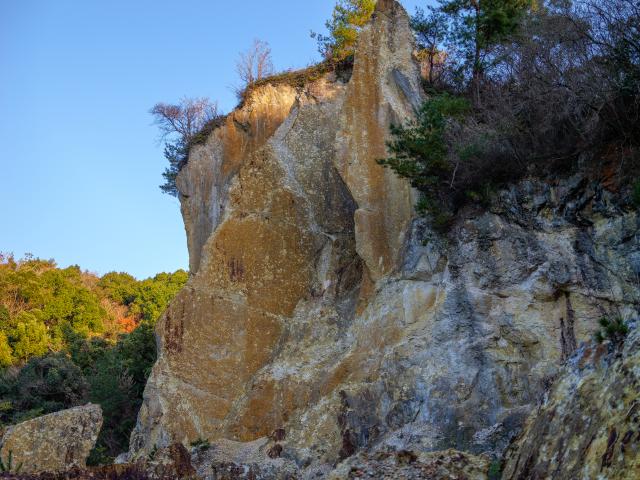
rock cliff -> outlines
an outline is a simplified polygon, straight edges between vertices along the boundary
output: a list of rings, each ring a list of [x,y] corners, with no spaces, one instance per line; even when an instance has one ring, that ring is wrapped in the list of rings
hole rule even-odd
[[[501,455],[561,366],[597,328],[597,319],[614,308],[626,315],[635,314],[639,299],[640,245],[637,211],[625,207],[615,180],[593,172],[552,180],[528,179],[499,192],[488,210],[463,209],[447,238],[435,234],[413,211],[415,196],[407,183],[375,162],[384,155],[390,124],[408,119],[423,99],[419,70],[412,58],[412,38],[406,13],[395,0],[379,1],[373,19],[360,35],[352,77],[346,84],[329,75],[300,89],[282,85],[261,87],[212,134],[204,145],[194,147],[178,180],[190,254],[191,278],[157,324],[159,357],[147,385],[130,452],[132,458],[148,455],[154,448],[202,440],[262,446],[262,454],[283,459],[306,477],[327,476],[337,463],[364,451],[425,453],[453,448],[474,454]]]
[[[506,454],[503,480],[534,479],[585,479],[600,478],[612,480],[630,480],[640,478],[640,330],[636,327],[630,334],[621,351],[610,349],[603,345],[585,347],[575,354],[560,373],[558,381],[526,423],[523,430]]]

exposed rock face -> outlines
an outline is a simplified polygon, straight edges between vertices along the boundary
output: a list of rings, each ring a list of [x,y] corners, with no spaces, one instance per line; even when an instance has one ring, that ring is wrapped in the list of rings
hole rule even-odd
[[[412,57],[413,35],[409,26],[409,19],[400,5],[395,2],[378,2],[373,21],[361,32],[352,76],[348,86],[340,120],[341,127],[336,138],[337,149],[335,163],[357,205],[354,216],[357,253],[364,262],[372,280],[376,281],[386,274],[397,270],[408,226],[413,216],[414,199],[409,185],[390,170],[380,167],[375,160],[387,157],[386,144],[389,125],[411,118],[422,102],[419,70]]]
[[[181,209],[185,222],[190,260],[190,270],[193,274],[199,270],[201,254],[204,244],[222,219],[227,202],[230,183],[247,157],[264,145],[288,115],[297,95],[293,88],[285,86],[276,89],[268,85],[255,93],[241,109],[233,112],[226,118],[224,126],[215,130],[209,138],[205,147],[195,148],[190,152],[188,164],[183,168],[177,182],[181,197]]]
[[[293,480],[297,478],[298,469],[295,463],[275,455],[269,445],[268,439],[264,438],[249,442],[237,442],[222,440],[213,444],[209,448],[199,449],[195,448],[192,457],[193,464],[197,466],[198,477],[207,480],[238,480],[242,479],[251,480]]]
[[[504,480],[529,479],[585,479],[605,478],[611,480],[628,480],[640,478],[640,332],[636,327],[629,336],[620,355],[615,352],[607,352],[607,346],[585,348],[572,358],[562,371],[559,380],[545,397],[544,401],[528,420],[523,431],[507,453],[503,475]]]
[[[332,163],[336,126],[332,119],[338,115],[344,87],[321,81],[299,97],[289,117],[263,147],[253,151],[239,168],[230,188],[224,217],[203,248],[199,271],[172,304],[159,324],[160,355],[151,377],[134,442],[150,445],[199,438],[229,437],[245,440],[252,440],[267,433],[283,420],[283,413],[273,401],[273,383],[252,385],[252,379],[270,360],[287,333],[286,329],[298,302],[311,297],[343,297],[354,288],[359,280],[359,262],[354,253],[353,228],[353,203]]]
[[[191,454],[184,445],[177,443],[164,448],[153,451],[144,461],[139,464],[138,470],[145,473],[146,478],[150,479],[189,479],[196,478],[196,472],[192,464],[191,458]]]
[[[131,454],[138,457],[176,442],[188,443],[199,438],[251,443],[281,430],[277,454],[298,466],[303,477],[327,476],[337,462],[374,447],[386,452],[408,450],[421,453],[450,449],[500,455],[564,360],[596,329],[598,318],[615,307],[629,315],[640,301],[637,284],[640,261],[637,212],[622,208],[614,183],[585,175],[551,181],[527,180],[500,193],[488,211],[461,211],[448,238],[437,237],[413,212],[410,186],[374,162],[383,156],[390,123],[405,120],[421,100],[418,69],[411,58],[411,39],[406,12],[394,1],[380,1],[372,22],[360,36],[353,75],[348,85],[325,78],[299,91],[277,86],[255,94],[253,107],[233,115],[254,115],[245,130],[230,123],[213,133],[207,144],[194,150],[179,180],[194,275],[158,323],[159,357],[146,388],[144,401],[131,442]],[[243,140],[231,147],[221,141],[234,135]],[[230,151],[241,152],[228,161]]]
[[[83,468],[87,458],[97,439],[98,434],[102,425],[102,411],[98,405],[88,404],[83,406],[61,411],[46,415],[9,427],[4,434],[0,446],[0,455],[6,467],[11,456],[11,469],[20,473],[57,472],[68,470],[76,467]]]

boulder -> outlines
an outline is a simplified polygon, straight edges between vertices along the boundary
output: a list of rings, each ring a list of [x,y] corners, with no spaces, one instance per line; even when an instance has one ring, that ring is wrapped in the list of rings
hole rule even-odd
[[[0,456],[5,466],[8,470],[24,473],[51,472],[58,472],[85,467],[87,458],[97,439],[102,423],[102,412],[99,405],[89,404],[42,416],[10,427],[4,433],[0,446]]]

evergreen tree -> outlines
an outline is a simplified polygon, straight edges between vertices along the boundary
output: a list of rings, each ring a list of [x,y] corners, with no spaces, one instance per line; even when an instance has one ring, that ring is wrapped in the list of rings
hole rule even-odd
[[[414,29],[420,34],[437,32],[436,40],[440,40],[443,22],[447,24],[446,45],[447,52],[453,62],[457,64],[459,78],[469,81],[474,104],[479,102],[481,81],[490,56],[491,48],[514,32],[524,14],[537,5],[537,0],[439,0],[440,6],[431,10],[431,15],[425,16],[419,12],[413,19]]]
[[[326,58],[336,61],[341,61],[353,56],[358,35],[361,29],[370,19],[375,9],[376,0],[339,0],[334,9],[331,19],[325,23],[329,36],[313,33],[312,36],[318,40],[319,48],[320,53]]]
[[[44,355],[48,350],[50,341],[45,324],[42,322],[38,311],[32,311],[28,312],[24,311],[19,313],[16,317],[15,322],[15,326],[11,329],[9,334],[10,342],[15,358],[24,361],[32,357],[36,357]]]
[[[0,368],[10,366],[14,362],[12,349],[10,347],[7,335],[2,331],[0,331]]]
[[[9,370],[0,375],[0,394],[2,398],[1,404],[0,419],[3,424],[15,423],[56,411],[86,403],[88,394],[88,385],[80,369],[68,358],[62,354],[53,354],[49,356],[31,359],[24,367],[17,372]]]
[[[173,142],[166,142],[164,150],[164,158],[168,161],[169,165],[162,174],[165,181],[160,187],[162,192],[178,198],[179,192],[176,183],[176,177],[180,171],[187,162],[188,158],[188,149],[186,143],[182,138]]]

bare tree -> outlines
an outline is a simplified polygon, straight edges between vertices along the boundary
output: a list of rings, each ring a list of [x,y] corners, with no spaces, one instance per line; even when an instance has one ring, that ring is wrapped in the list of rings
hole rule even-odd
[[[165,142],[164,155],[169,163],[163,174],[165,181],[160,187],[163,192],[177,197],[179,193],[176,184],[177,175],[188,160],[188,151],[191,143],[196,135],[212,125],[221,116],[218,112],[217,103],[205,98],[192,98],[183,97],[178,104],[157,103],[150,111],[154,118],[154,123],[160,128],[161,138]]]
[[[205,98],[191,98],[183,97],[178,104],[157,103],[150,112],[154,117],[154,122],[159,128],[161,133],[162,139],[166,139],[167,137],[177,135],[179,140],[186,144],[210,121],[219,117],[217,103]]]
[[[240,53],[236,66],[236,70],[243,84],[243,88],[274,73],[271,54],[271,49],[269,43],[255,38],[252,45],[247,51]]]

